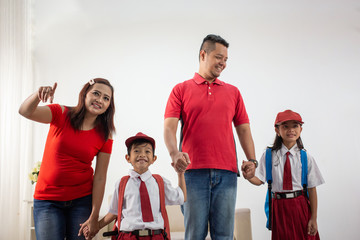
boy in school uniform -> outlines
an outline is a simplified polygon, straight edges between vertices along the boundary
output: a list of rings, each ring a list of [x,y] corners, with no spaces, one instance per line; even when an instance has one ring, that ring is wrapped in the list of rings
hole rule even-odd
[[[164,229],[166,225],[166,221],[163,217],[161,209],[161,200],[160,198],[161,190],[156,178],[149,170],[149,166],[155,162],[158,157],[154,154],[155,148],[155,140],[152,138],[140,132],[129,138],[125,142],[127,149],[126,160],[134,167],[129,172],[129,176],[124,190],[122,207],[118,206],[119,198],[119,189],[121,180],[117,181],[114,193],[112,199],[109,211],[106,216],[99,221],[99,230],[117,218],[118,220],[116,224],[119,231],[118,240],[137,239],[150,239],[157,240],[170,239],[170,236],[164,232],[169,232],[169,229]],[[186,199],[186,187],[184,173],[186,168],[177,171],[178,175],[178,188],[173,188],[169,180],[162,178],[164,185],[163,191],[165,194],[165,205],[182,205]],[[145,205],[142,195],[147,195],[142,192],[145,184],[147,190],[150,202],[148,206]],[[87,229],[84,229],[83,233],[87,239],[92,239],[87,234]],[[118,211],[121,211],[121,216],[118,217]]]

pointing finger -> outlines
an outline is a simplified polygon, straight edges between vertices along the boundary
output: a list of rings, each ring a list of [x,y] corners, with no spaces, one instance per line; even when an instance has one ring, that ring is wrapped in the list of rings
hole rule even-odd
[[[57,87],[57,82],[55,82],[52,88],[52,90],[54,93]]]

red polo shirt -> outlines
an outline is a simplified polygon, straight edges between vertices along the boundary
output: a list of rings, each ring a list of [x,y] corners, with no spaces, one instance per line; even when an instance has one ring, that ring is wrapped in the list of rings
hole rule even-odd
[[[191,162],[187,169],[199,169],[208,168],[229,170],[237,173],[237,161],[235,145],[235,140],[233,134],[232,122],[236,126],[249,122],[248,117],[242,97],[239,91],[236,87],[216,79],[211,85],[203,78],[199,74],[195,73],[194,78],[178,84],[173,89],[168,100],[165,112],[165,118],[173,117],[181,120],[182,124],[181,137],[180,139],[181,151],[188,152]]]

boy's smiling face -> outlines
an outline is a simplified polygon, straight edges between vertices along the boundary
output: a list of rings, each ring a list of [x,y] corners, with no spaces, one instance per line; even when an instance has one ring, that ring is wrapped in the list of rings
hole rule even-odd
[[[140,144],[133,144],[131,148],[130,155],[127,154],[125,157],[128,162],[132,165],[134,169],[137,173],[142,174],[146,172],[148,170],[149,166],[155,162],[157,158],[154,154],[152,145],[149,143],[142,143]]]

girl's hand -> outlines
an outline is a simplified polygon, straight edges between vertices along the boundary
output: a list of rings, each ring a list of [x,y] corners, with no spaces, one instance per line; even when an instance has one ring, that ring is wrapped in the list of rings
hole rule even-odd
[[[244,178],[248,180],[254,177],[255,175],[255,164],[253,162],[247,161],[243,161],[242,163],[241,170]]]
[[[317,233],[318,229],[317,223],[316,220],[310,219],[308,223],[308,234],[312,236],[313,236]]]
[[[53,103],[54,95],[57,85],[56,81],[53,86],[54,87],[46,86],[40,87],[38,91],[38,96],[39,100],[45,103],[46,102],[49,100],[50,100],[50,103]]]

